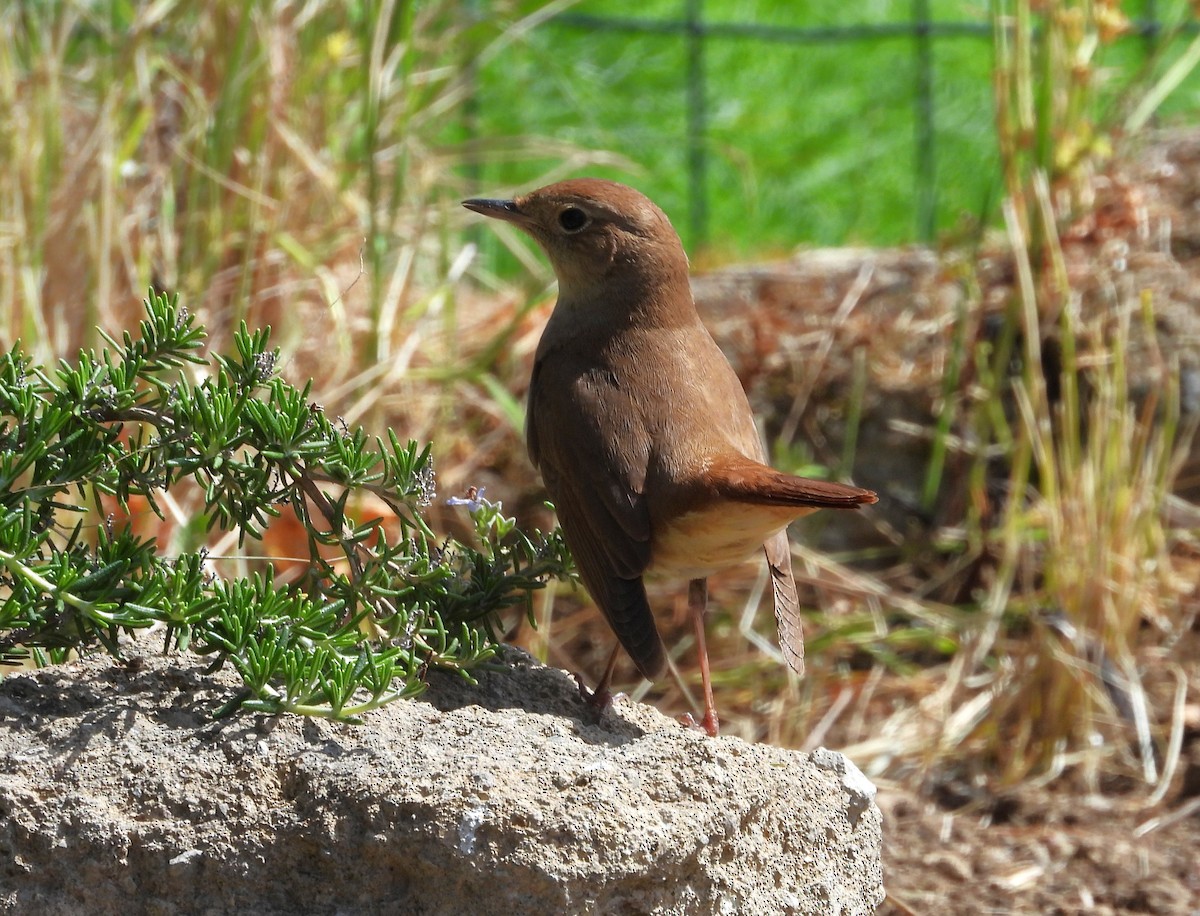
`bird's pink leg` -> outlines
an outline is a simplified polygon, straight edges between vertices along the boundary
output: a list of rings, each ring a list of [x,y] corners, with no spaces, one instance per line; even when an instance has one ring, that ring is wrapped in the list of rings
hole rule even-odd
[[[707,604],[707,588],[705,579],[695,579],[690,581],[688,595],[689,611],[692,618],[697,646],[704,698],[704,715],[700,725],[710,737],[716,737],[719,732],[719,723],[713,696],[708,655],[706,646],[704,618]]]

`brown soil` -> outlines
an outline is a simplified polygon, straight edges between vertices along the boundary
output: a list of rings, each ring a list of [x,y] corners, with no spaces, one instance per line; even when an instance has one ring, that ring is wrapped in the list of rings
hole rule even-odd
[[[994,802],[991,811],[946,811],[933,801],[917,797],[901,789],[882,790],[878,801],[884,812],[885,887],[889,897],[879,912],[888,916],[907,914],[1195,914],[1200,911],[1200,797],[1194,796],[1151,812],[1108,795],[1083,795],[1066,785],[1022,788]]]

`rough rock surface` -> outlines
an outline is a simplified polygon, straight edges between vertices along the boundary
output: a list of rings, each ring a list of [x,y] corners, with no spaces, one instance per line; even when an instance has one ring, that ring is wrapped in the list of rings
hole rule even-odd
[[[104,657],[0,679],[0,908],[26,913],[388,913],[411,914],[872,913],[882,897],[881,816],[870,785],[841,755],[823,751],[810,755],[694,733],[649,708],[621,699],[600,718],[582,705],[568,676],[508,649],[504,668],[481,674],[479,687],[438,674],[424,698],[390,705],[357,726],[290,717],[241,716],[217,723],[207,715],[234,682],[190,656],[161,657],[148,653],[127,665]]]

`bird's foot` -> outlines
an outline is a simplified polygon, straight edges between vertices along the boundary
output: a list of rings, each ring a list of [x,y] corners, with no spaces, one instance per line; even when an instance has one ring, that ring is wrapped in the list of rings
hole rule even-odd
[[[698,731],[702,730],[710,737],[717,737],[719,733],[719,721],[714,710],[707,710],[700,723],[689,713],[678,715],[677,720],[686,727]]]
[[[584,703],[602,713],[612,706],[615,699],[623,697],[623,693],[613,694],[605,684],[592,691],[585,685],[582,675],[573,672],[572,676],[576,682],[580,698]]]

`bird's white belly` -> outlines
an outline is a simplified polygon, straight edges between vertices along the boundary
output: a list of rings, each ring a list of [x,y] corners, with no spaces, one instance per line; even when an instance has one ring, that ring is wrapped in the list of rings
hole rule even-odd
[[[659,529],[653,539],[649,571],[689,579],[704,578],[719,570],[745,561],[761,550],[765,541],[797,518],[810,513],[816,509],[736,503],[726,503],[684,514]]]

